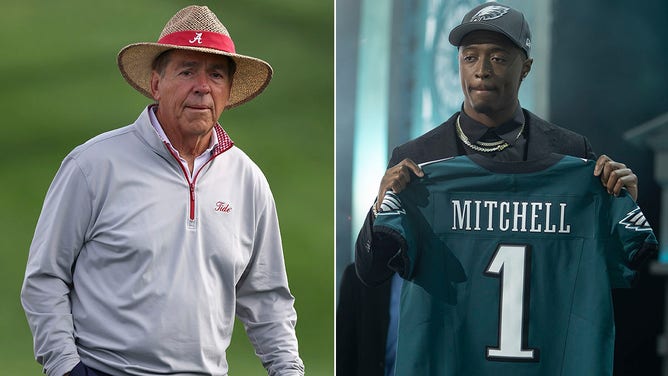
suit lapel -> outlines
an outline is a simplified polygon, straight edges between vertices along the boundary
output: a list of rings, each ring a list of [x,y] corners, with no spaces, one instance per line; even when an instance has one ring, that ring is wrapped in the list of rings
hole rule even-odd
[[[435,137],[430,138],[431,144],[424,148],[424,152],[429,154],[424,157],[424,162],[455,156],[459,154],[458,148],[456,131],[454,126],[456,117],[459,113],[457,113],[449,119],[438,128]]]
[[[533,160],[545,155],[546,151],[555,150],[554,146],[556,142],[553,130],[541,122],[539,121],[527,111],[525,111],[525,117],[528,131],[527,154],[527,160]]]

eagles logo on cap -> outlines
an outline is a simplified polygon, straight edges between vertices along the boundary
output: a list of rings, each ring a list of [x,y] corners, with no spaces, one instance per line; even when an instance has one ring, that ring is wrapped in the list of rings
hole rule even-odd
[[[462,40],[468,33],[479,30],[486,30],[502,34],[524,51],[527,57],[530,55],[531,43],[531,35],[529,26],[523,14],[519,11],[507,6],[497,3],[492,2],[482,4],[469,11],[463,18],[461,24],[452,29],[449,35],[449,40],[452,45],[456,46],[460,46]]]
[[[496,5],[491,5],[484,8],[479,11],[471,18],[470,22],[475,22],[479,21],[492,20],[500,17],[508,13],[510,8],[502,6]]]

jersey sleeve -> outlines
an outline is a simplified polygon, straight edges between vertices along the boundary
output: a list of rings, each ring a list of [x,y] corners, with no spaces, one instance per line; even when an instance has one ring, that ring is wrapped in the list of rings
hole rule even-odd
[[[408,215],[400,196],[389,190],[385,195],[379,212],[374,222],[373,229],[374,232],[383,234],[396,244],[398,250],[396,254],[390,258],[388,265],[389,268],[395,271],[403,278],[408,279],[412,277],[418,248],[418,235],[416,230]]]
[[[616,265],[609,265],[611,274],[612,287],[628,287],[632,285],[636,275],[636,270],[642,266],[656,255],[658,251],[658,242],[650,225],[639,206],[631,199],[629,195],[624,193],[618,197],[610,196],[610,216],[611,220],[610,227],[611,240],[616,243],[621,253],[617,259]]]

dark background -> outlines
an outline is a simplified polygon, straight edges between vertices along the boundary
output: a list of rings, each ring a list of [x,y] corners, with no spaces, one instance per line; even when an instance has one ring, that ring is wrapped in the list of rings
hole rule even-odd
[[[606,154],[632,168],[639,180],[639,204],[660,239],[660,224],[661,191],[654,177],[654,155],[646,146],[634,144],[624,138],[625,132],[668,112],[668,2],[664,0],[550,0],[550,6],[546,8],[544,0],[534,0],[524,5],[549,10],[551,37],[550,62],[534,60],[534,68],[549,66],[549,100],[545,117],[551,122],[587,136],[597,154]],[[336,79],[337,142],[336,169],[337,278],[350,260],[350,245],[356,237],[358,229],[350,230],[352,185],[346,178],[354,164],[351,142],[355,125],[356,85],[360,20],[361,14],[358,0],[337,0]],[[657,342],[663,331],[664,319],[664,280],[650,273],[646,267],[640,271],[638,282],[634,289],[613,290],[616,324],[615,376],[660,375],[661,360],[657,355]],[[405,94],[415,85],[411,57],[417,48],[415,32],[424,21],[416,9],[425,2],[421,0],[393,0],[392,45],[399,52],[393,55],[392,66],[398,73],[391,76],[390,102],[394,104],[388,126],[391,131],[387,141],[388,150],[407,140],[411,121],[405,118],[410,111],[410,96]],[[449,5],[466,2],[442,0],[435,3]],[[534,31],[540,26],[531,20],[531,26]]]
[[[658,234],[659,227],[660,190],[653,178],[654,172],[653,155],[651,151],[625,141],[623,136],[625,132],[668,111],[668,24],[668,3],[664,0],[631,1],[575,0],[559,0],[554,2],[553,24],[550,119],[555,123],[571,129],[588,137],[597,154],[605,154],[630,166],[639,177],[639,205]],[[646,268],[641,271],[638,285],[632,290],[613,290],[616,320],[616,336],[615,375],[659,375],[660,360],[657,356],[657,337],[663,332],[664,302],[664,279],[652,276]]]

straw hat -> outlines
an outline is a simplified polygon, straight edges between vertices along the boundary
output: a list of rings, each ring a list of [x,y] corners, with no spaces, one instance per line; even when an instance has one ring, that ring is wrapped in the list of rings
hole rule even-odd
[[[153,99],[150,88],[152,65],[155,58],[165,51],[172,49],[190,50],[232,57],[236,64],[236,69],[227,108],[235,107],[250,100],[262,92],[269,82],[273,73],[271,66],[265,61],[236,53],[234,44],[226,28],[209,8],[205,6],[189,6],[176,13],[166,24],[156,44],[149,42],[131,44],[125,47],[119,52],[117,62],[122,75],[129,84],[145,96]]]

